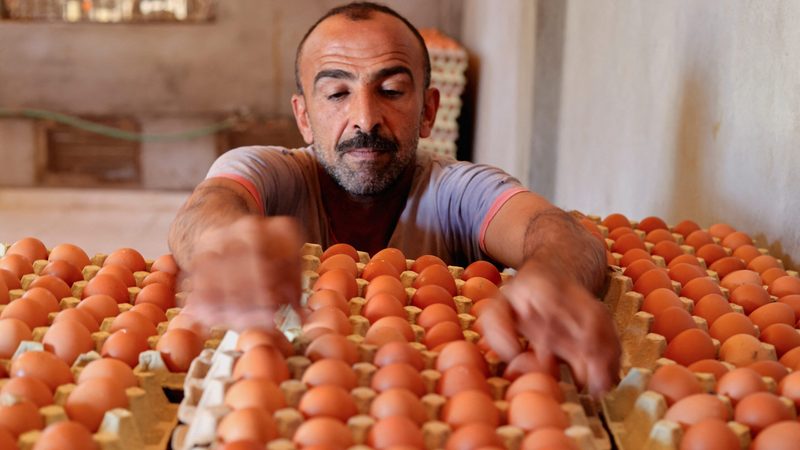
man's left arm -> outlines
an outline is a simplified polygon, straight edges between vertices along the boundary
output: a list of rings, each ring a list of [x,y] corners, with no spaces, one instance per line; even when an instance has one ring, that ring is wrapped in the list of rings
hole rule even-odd
[[[501,263],[517,269],[518,273],[514,280],[503,292],[514,312],[506,308],[494,312],[484,321],[495,321],[496,329],[507,332],[492,333],[487,338],[499,354],[507,360],[520,350],[512,333],[515,324],[516,330],[527,337],[538,357],[544,361],[554,355],[567,362],[580,382],[587,383],[591,391],[597,394],[610,388],[618,377],[620,346],[609,312],[603,304],[596,299],[604,285],[607,268],[605,250],[601,242],[584,229],[575,218],[534,193],[521,192],[508,199],[488,225],[484,238],[484,246],[488,254]]]

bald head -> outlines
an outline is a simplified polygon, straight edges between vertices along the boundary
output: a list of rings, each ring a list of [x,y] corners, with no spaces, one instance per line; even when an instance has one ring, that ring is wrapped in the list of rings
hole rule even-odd
[[[304,53],[304,47],[309,38],[322,23],[334,17],[353,22],[360,22],[372,20],[378,15],[388,15],[402,23],[412,34],[419,46],[421,52],[423,79],[423,85],[425,89],[430,86],[431,68],[428,51],[423,38],[419,32],[409,21],[392,9],[386,6],[370,2],[353,2],[330,10],[311,26],[302,39],[297,48],[295,63],[295,78],[297,93],[304,94],[301,75],[301,59]]]

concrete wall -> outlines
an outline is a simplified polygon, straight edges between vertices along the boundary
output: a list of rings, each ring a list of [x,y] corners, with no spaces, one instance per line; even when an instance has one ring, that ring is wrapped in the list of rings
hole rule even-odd
[[[565,24],[560,109],[558,117],[558,153],[555,200],[560,205],[603,215],[619,211],[634,219],[657,214],[671,224],[688,217],[705,226],[722,221],[750,234],[795,267],[800,259],[800,110],[800,27],[800,3],[773,1],[702,2],[683,0],[651,2],[635,0],[568,1]]]

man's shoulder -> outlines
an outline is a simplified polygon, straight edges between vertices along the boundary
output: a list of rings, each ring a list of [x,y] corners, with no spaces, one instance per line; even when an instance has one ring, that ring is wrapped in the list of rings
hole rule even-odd
[[[315,160],[315,155],[311,147],[292,148],[288,148],[280,146],[264,145],[252,145],[248,146],[237,147],[229,150],[225,154],[234,157],[281,157],[297,159],[306,159]]]

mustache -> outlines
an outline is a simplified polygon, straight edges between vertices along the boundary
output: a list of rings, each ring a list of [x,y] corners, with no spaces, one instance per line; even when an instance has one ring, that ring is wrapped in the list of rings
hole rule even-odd
[[[343,141],[336,146],[337,153],[342,154],[350,150],[360,148],[369,148],[379,152],[398,152],[399,146],[394,140],[378,135],[377,129],[369,134],[358,131],[354,137],[347,140]]]

